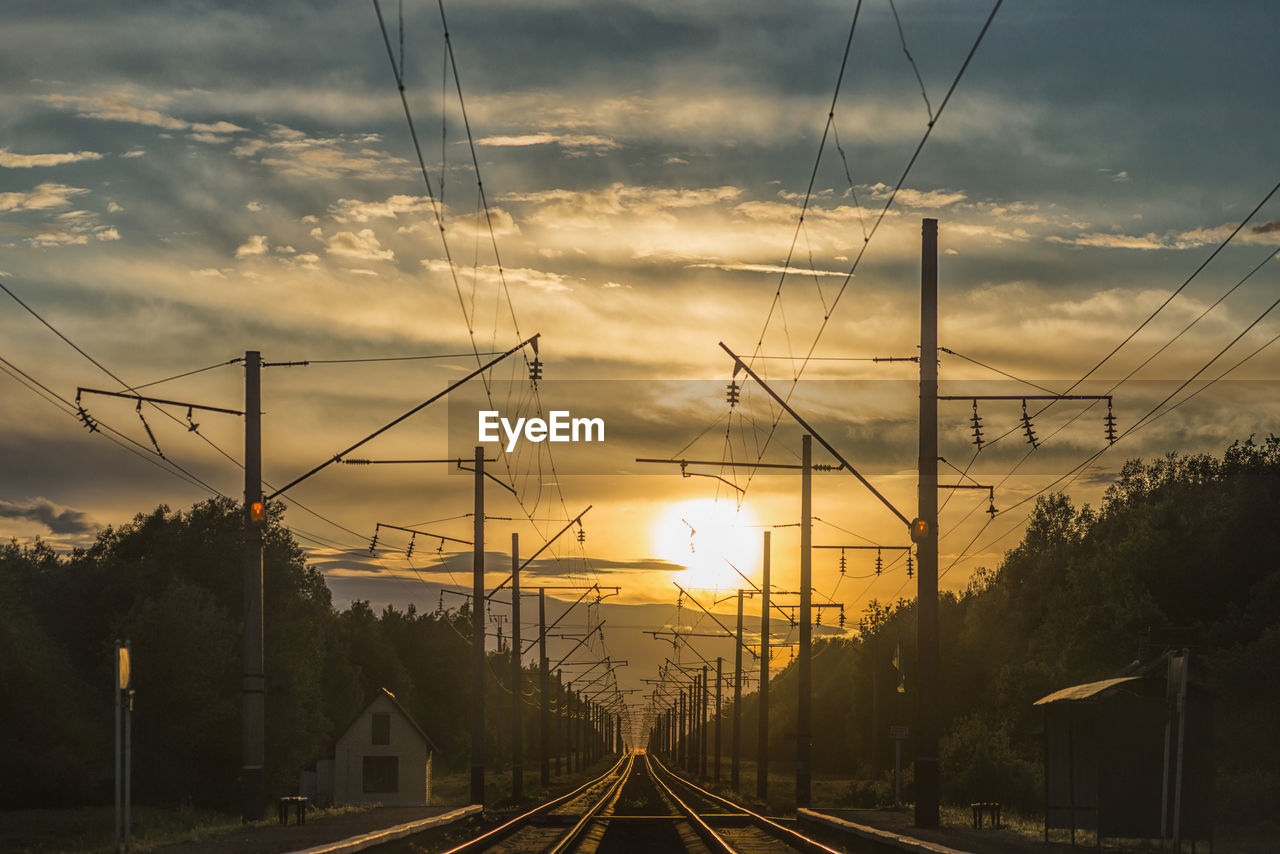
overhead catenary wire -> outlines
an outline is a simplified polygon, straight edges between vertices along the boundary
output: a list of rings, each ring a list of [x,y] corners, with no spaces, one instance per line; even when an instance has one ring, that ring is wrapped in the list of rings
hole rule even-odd
[[[1243,277],[1238,280],[1227,290],[1222,294],[1210,305],[1202,311],[1169,340],[1162,345],[1133,369],[1124,377],[1118,381],[1112,384],[1108,390],[1108,394],[1114,393],[1121,385],[1130,380],[1144,367],[1197,324],[1215,308],[1220,304],[1239,288],[1249,280],[1277,255],[1277,250],[1274,248],[1268,250],[1267,255],[1246,273]],[[1273,188],[1264,199],[1251,213],[1248,218],[1238,226],[1228,237],[1224,239],[1196,270],[1170,297],[1165,300],[1164,305],[1167,305],[1177,293],[1177,291],[1182,289],[1200,272],[1204,270],[1210,260],[1215,256],[1238,234],[1245,223],[1260,210],[1262,206],[1275,192],[1275,188]],[[1056,486],[1069,476],[1068,483],[1073,482],[1078,475],[1084,468],[1095,460],[1101,454],[1094,454],[1066,475],[1057,479],[1044,488],[1033,493],[1002,512],[1006,512],[1024,504]],[[1032,448],[1027,451],[1010,470],[1002,477],[1000,481],[996,484],[997,488],[1007,482],[1030,457],[1036,449]],[[1245,334],[1272,310],[1269,308],[1230,344],[1203,368],[1196,375],[1206,369],[1232,346]],[[1043,441],[1051,439],[1072,423],[1091,408],[1093,404],[1078,412],[1048,435]],[[1221,374],[1210,383],[1210,385],[1216,382],[1238,367],[1243,364],[1263,349],[1270,345],[1270,341],[1231,368]],[[985,444],[989,446],[1002,439],[1013,432],[1016,432],[1017,428],[1013,428]],[[1132,333],[1127,336],[1126,341],[1131,340],[1140,328],[1151,320],[1156,315],[1153,313]],[[965,548],[951,565],[947,567],[943,574],[951,569],[952,566],[966,555],[969,547]],[[1013,528],[1008,530],[999,536],[995,542],[1017,529],[1018,525]],[[1084,380],[1082,379],[1073,384],[1072,389],[1077,386]],[[1174,392],[1174,396],[1183,388],[1185,388],[1186,382],[1179,389]],[[1145,419],[1151,417],[1151,411],[1143,417]],[[1042,412],[1049,407],[1047,406],[1039,410]],[[953,355],[961,355],[956,353],[952,352]],[[985,531],[986,524],[982,527]],[[961,358],[969,358],[967,357],[961,356]],[[1188,399],[1195,395],[1190,395]],[[993,520],[988,519],[988,523]],[[1111,351],[1114,355],[1115,350]],[[1276,186],[1280,187],[1280,183]],[[1097,366],[1093,369],[1096,370]]]
[[[154,451],[98,419],[93,420],[104,438],[161,470],[213,495],[222,495],[216,489],[169,460],[157,457]],[[25,371],[6,359],[0,357],[4,372],[59,410],[79,421],[76,408],[73,404]]]
[[[925,131],[869,230],[836,294],[824,314],[804,361],[795,369],[791,385],[786,394],[786,400],[790,399],[835,310],[853,278],[871,242],[892,206],[975,55],[1004,0],[996,0],[981,29],[942,99],[936,112],[932,114]],[[794,238],[791,249],[754,352],[759,354],[775,306],[780,303],[782,286],[794,247]],[[828,117],[828,128],[833,124],[836,105],[861,2],[854,13],[854,26],[851,30]],[[763,449],[767,449],[782,418],[778,415],[764,441]],[[812,192],[814,178],[812,176],[800,217],[801,224]],[[824,132],[812,174],[816,175],[826,137]],[[749,474],[747,480],[748,487],[754,474]]]
[[[474,307],[468,312],[458,279],[456,266],[448,242],[443,215],[443,203],[433,192],[412,114],[408,105],[403,67],[397,63],[378,1],[374,0],[374,7],[397,85],[416,155],[436,220],[450,273],[471,338],[473,350],[479,353],[475,340]],[[519,325],[498,248],[492,213],[485,194],[479,161],[466,107],[464,95],[443,2],[437,2],[446,48],[445,69],[452,72],[476,177],[478,201],[484,213],[500,281],[502,294],[506,301],[515,333],[519,337]],[[522,510],[531,521],[542,499],[543,484],[542,460],[545,453],[561,508],[567,516],[569,511],[562,492],[552,450],[540,445],[536,455],[538,470],[538,484],[531,509],[517,490],[516,499]],[[530,398],[538,416],[544,414],[536,382],[532,386]],[[509,455],[502,458],[510,481],[515,484],[517,475]],[[486,375],[482,380],[491,404],[493,400],[489,379]],[[582,557],[584,567],[591,569],[584,551]],[[442,127],[442,146],[445,133]]]
[[[1266,318],[1280,303],[1280,298],[1277,298],[1237,335],[1172,392],[1121,433],[1117,438],[1117,442],[1151,423],[1158,417],[1181,405],[1220,380],[1280,339],[1280,335],[1274,336],[1258,348],[1221,373],[1202,388],[1166,409],[1164,407]],[[1035,499],[1064,482],[1070,484],[1090,465],[1110,449],[1111,445],[1104,446],[1050,483],[1001,511],[999,515],[1003,515]],[[1030,510],[1019,522],[993,540],[993,544],[1020,527],[1030,515]],[[953,565],[964,555],[963,551]]]

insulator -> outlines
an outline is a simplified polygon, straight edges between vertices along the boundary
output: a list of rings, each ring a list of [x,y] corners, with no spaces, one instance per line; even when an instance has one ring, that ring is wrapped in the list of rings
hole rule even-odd
[[[998,512],[994,506],[994,501],[993,496],[989,496],[989,506],[986,511],[993,519],[996,516]]]
[[[906,570],[909,579],[913,577],[914,569],[914,564],[912,554],[908,552],[906,564]]]
[[[875,567],[875,573],[877,576],[881,574],[883,569],[883,563],[882,556],[880,550],[877,550],[876,560]]]
[[[438,609],[441,613],[444,611],[443,598],[443,590],[442,588],[439,594],[439,599]]]
[[[822,611],[819,607],[816,611],[815,626],[821,626],[821,619]]]
[[[1022,413],[1021,420],[1023,429],[1027,439],[1027,443],[1031,444],[1034,449],[1038,448],[1038,441],[1031,422],[1026,410],[1026,401],[1022,400]]]
[[[378,540],[377,532],[375,530],[375,533],[371,539],[369,549],[370,553],[373,554],[377,546]]]
[[[413,534],[406,550],[406,558],[412,557],[413,552],[415,544],[416,534]]]
[[[543,369],[543,363],[536,357],[528,363],[529,371],[529,378],[531,382],[536,382],[542,379]]]
[[[847,563],[845,552],[842,548],[840,555],[839,564],[839,570],[841,575],[844,575],[846,573]]]
[[[982,421],[978,411],[976,398],[973,402],[973,409],[970,421],[973,434],[973,442],[980,450],[984,443],[982,436]]]
[[[841,605],[839,612],[839,627],[844,629],[845,623],[845,614],[843,605]]]
[[[585,533],[584,529],[580,528],[576,534],[577,540],[580,544],[585,542]]]
[[[443,554],[444,547],[445,541],[442,537],[436,551],[440,554]]]
[[[82,422],[88,429],[91,433],[98,432],[98,427],[96,423],[83,407],[77,406],[77,414]]]
[[[740,399],[740,387],[736,382],[731,380],[726,389],[726,402],[732,407],[736,406]]]
[[[186,415],[186,419],[188,423],[188,432],[195,432],[199,429],[199,424],[193,421],[193,408],[189,406],[188,411]]]
[[[1112,409],[1112,401],[1108,398],[1107,407],[1107,412],[1104,419],[1105,433],[1109,445],[1113,445],[1117,440],[1117,436],[1115,428],[1116,422]]]

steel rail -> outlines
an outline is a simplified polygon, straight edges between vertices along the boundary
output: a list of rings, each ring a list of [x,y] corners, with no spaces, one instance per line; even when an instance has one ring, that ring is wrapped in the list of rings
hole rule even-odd
[[[564,854],[576,846],[581,837],[591,825],[603,808],[617,799],[634,766],[634,754],[628,754],[625,758],[626,767],[613,785],[590,807],[583,814],[579,820],[553,847],[548,850],[547,854]]]
[[[581,796],[592,787],[596,786],[613,774],[628,760],[624,755],[607,772],[564,795],[540,805],[524,813],[514,817],[501,825],[477,837],[471,839],[441,854],[465,854],[480,851],[515,832],[539,815],[550,811]]]
[[[754,824],[782,841],[805,851],[827,854],[840,854],[840,852],[734,802],[713,793],[680,776],[664,766],[659,760],[654,759],[652,764],[656,763],[663,772],[687,788],[693,790],[698,796],[748,816]]]
[[[652,759],[650,754],[646,752],[645,757],[651,779],[661,792],[668,796],[684,814],[698,835],[708,847],[723,854],[737,854],[736,850],[699,815],[698,811],[687,804],[676,794],[674,790],[653,773],[653,767],[656,761]],[[665,767],[657,763],[665,771]]]

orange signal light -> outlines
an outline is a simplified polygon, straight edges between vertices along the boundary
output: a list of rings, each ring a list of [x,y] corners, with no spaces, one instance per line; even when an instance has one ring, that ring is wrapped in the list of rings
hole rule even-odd
[[[259,500],[249,503],[249,515],[250,521],[256,524],[262,524],[266,521],[265,505],[264,501]]]
[[[923,543],[928,539],[930,531],[928,520],[917,518],[912,521],[910,529],[910,536],[912,541],[916,543]]]

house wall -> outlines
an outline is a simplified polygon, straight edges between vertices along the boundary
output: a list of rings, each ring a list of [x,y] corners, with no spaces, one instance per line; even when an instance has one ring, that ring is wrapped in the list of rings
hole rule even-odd
[[[420,734],[404,717],[387,697],[379,696],[343,735],[335,745],[334,797],[337,804],[358,804],[377,803],[401,805],[424,805],[428,803],[430,788],[431,756],[428,746]],[[397,792],[364,792],[365,757],[398,757]],[[389,715],[390,732],[389,745],[373,745],[373,717],[376,713]]]

